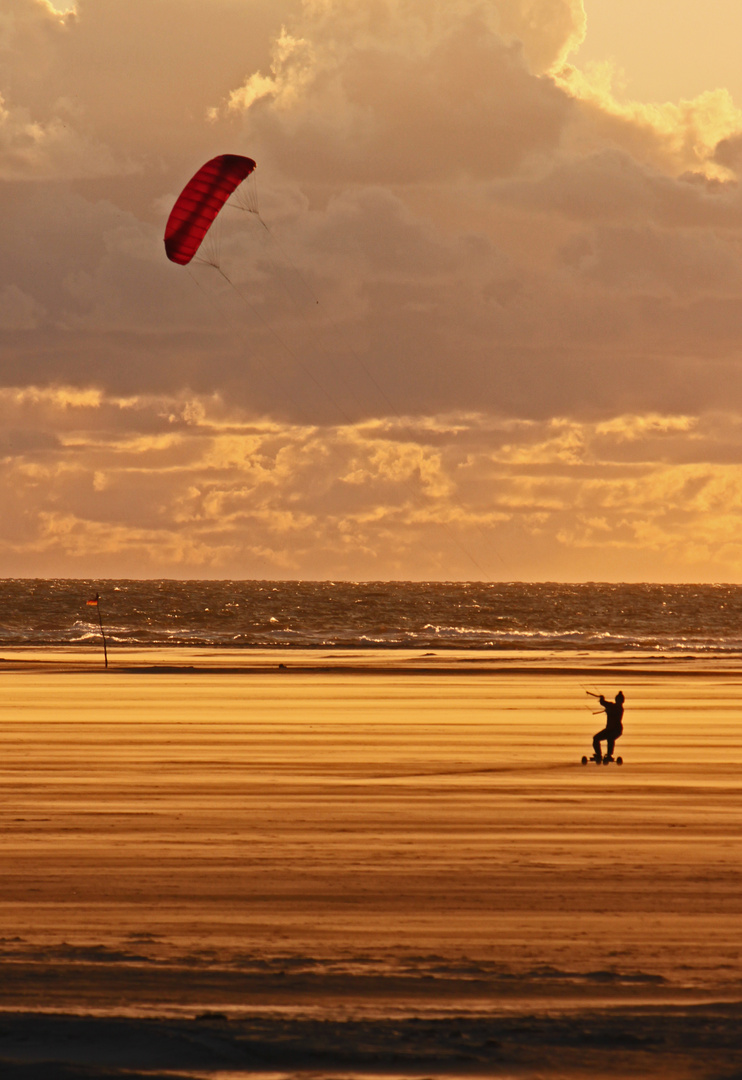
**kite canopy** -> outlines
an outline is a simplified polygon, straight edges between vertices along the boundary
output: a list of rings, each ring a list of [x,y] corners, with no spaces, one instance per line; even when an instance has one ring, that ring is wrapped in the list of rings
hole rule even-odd
[[[181,265],[188,264],[196,253],[210,226],[225,203],[237,187],[255,169],[255,162],[250,158],[239,155],[226,154],[215,157],[202,166],[186,185],[173,206],[166,226],[164,238],[166,253],[170,260]]]

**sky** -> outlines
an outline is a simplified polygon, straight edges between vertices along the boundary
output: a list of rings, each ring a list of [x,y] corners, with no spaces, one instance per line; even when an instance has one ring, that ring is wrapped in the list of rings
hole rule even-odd
[[[742,159],[742,8],[733,0],[330,0],[3,0],[0,17],[0,576],[742,582]],[[224,152],[247,154],[258,163],[239,206],[225,208],[199,261],[182,268],[166,260],[162,239],[168,213],[181,188],[205,160]]]

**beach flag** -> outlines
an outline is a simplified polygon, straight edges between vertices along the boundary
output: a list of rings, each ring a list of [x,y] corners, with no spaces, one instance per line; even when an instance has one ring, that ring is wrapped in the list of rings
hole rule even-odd
[[[101,610],[99,603],[100,598],[98,593],[96,593],[94,598],[89,599],[85,602],[87,606],[94,606],[97,610],[104,655],[104,663],[106,668],[108,667],[107,650],[107,646],[103,624]]]

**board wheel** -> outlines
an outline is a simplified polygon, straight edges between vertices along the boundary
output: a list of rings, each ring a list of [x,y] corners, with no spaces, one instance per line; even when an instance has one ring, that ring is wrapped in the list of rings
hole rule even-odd
[[[587,756],[583,756],[581,760],[581,762],[583,766],[587,765],[588,761],[588,760]]]
[[[623,764],[623,760],[621,756],[620,756],[616,758],[616,763],[617,765],[621,765]]]
[[[608,765],[610,764],[610,759],[607,757],[605,757],[602,763],[607,766]]]

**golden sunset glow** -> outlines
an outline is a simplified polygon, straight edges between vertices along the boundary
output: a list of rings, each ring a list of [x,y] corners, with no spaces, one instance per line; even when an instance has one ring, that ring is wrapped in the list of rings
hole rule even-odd
[[[537,1080],[742,1080],[740,909],[742,756],[742,0],[33,0],[0,2],[0,1080]]]
[[[730,0],[704,7],[688,0],[498,0],[383,0],[212,0],[208,3],[8,0],[0,24],[0,240],[0,482],[3,494],[0,552],[4,576],[29,576],[742,581],[742,196],[742,78],[737,71],[742,15]],[[258,164],[251,190],[261,216],[226,207],[210,240],[214,266],[169,264],[161,240],[174,198],[201,163],[220,152],[250,155]]]

